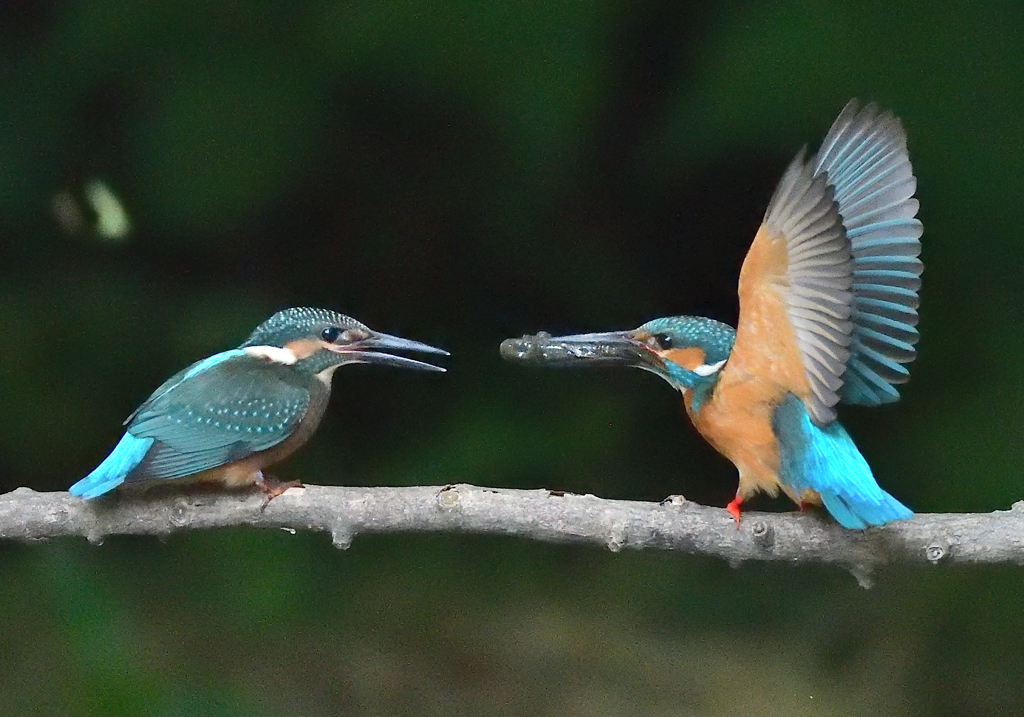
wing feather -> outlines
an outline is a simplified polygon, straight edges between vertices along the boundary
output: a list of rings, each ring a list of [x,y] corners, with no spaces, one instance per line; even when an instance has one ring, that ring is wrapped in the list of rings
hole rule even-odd
[[[907,381],[910,374],[902,365],[916,357],[918,293],[923,267],[919,259],[922,225],[916,218],[919,204],[914,197],[916,182],[908,156],[905,132],[899,120],[889,112],[879,112],[874,103],[861,108],[855,100],[849,103],[834,123],[812,163],[815,176],[824,176],[832,187],[849,242],[854,264],[852,290],[851,317],[854,327],[842,396],[844,401],[872,406],[897,400],[900,393],[892,386]]]
[[[187,370],[161,387],[135,413],[128,427],[130,433],[139,438],[152,438],[156,442],[140,466],[128,476],[128,480],[179,478],[217,467],[273,447],[293,433],[309,405],[310,393],[287,367],[239,353],[209,364],[198,371]]]
[[[900,396],[893,386],[905,382],[909,374],[904,365],[915,358],[921,264],[919,257],[921,225],[917,218],[916,181],[909,162],[902,125],[892,114],[852,101],[837,118],[817,154],[805,163],[803,149],[789,165],[769,203],[762,226],[745,261],[740,278],[740,318],[734,353],[775,374],[772,379],[799,397],[812,421],[820,427],[833,422],[839,400],[870,405],[894,401]],[[785,320],[792,329],[792,338],[782,342],[764,326]]]
[[[803,399],[809,413],[816,422],[823,425],[833,421],[842,383],[841,377],[850,354],[851,332],[850,312],[853,260],[831,189],[823,177],[814,177],[802,150],[789,166],[765,214],[764,223],[771,234],[785,241],[785,285],[777,289],[795,334],[797,348],[810,391]]]

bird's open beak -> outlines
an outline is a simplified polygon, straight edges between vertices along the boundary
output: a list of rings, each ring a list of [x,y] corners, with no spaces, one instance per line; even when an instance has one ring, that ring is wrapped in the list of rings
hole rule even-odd
[[[500,348],[501,356],[509,361],[531,365],[560,367],[591,366],[626,366],[643,368],[663,367],[662,359],[648,348],[636,331],[619,331],[560,336],[552,336],[544,332],[503,341]]]
[[[368,338],[345,345],[333,345],[327,347],[330,351],[347,356],[354,362],[440,372],[446,372],[445,368],[424,362],[384,352],[388,350],[409,351],[449,356],[448,352],[427,344],[373,331]]]

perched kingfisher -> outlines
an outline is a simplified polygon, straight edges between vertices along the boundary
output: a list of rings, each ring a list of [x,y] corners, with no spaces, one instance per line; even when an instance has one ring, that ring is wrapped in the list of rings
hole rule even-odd
[[[273,496],[281,487],[265,477],[262,469],[285,458],[307,441],[322,420],[329,398],[333,371],[343,365],[364,363],[443,372],[443,368],[380,350],[401,350],[447,355],[446,351],[418,342],[376,332],[352,318],[323,308],[292,308],[278,312],[257,327],[241,346],[200,360],[170,378],[125,420],[126,432],[109,456],[87,476],[70,487],[69,493],[91,500],[124,483],[186,479],[236,486],[255,484]]]
[[[915,356],[922,225],[917,219],[916,181],[909,160],[904,130],[898,118],[870,103],[861,110],[854,99],[837,117],[817,154],[807,160],[802,149],[784,173],[743,263],[739,279],[738,328],[706,318],[683,316],[655,319],[631,331],[553,337],[544,333],[503,342],[502,353],[508,359],[531,364],[566,365],[628,365],[655,373],[682,393],[686,411],[700,434],[739,469],[738,490],[728,509],[739,525],[741,504],[759,490],[775,496],[780,490],[798,504],[822,504],[841,525],[855,530],[912,517],[912,512],[878,485],[869,466],[835,416],[838,402],[874,406],[899,400],[895,385],[908,381],[907,365]]]

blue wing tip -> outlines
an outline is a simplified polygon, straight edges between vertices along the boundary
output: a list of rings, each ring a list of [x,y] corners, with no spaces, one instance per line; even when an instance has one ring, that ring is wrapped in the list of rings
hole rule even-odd
[[[139,465],[154,442],[153,438],[137,438],[126,432],[113,451],[91,472],[84,478],[78,481],[69,488],[69,493],[74,496],[89,499],[95,498],[112,490],[122,483],[130,472]]]

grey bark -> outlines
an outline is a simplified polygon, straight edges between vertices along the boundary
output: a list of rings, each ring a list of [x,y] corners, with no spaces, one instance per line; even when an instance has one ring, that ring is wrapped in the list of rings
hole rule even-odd
[[[164,535],[181,530],[239,526],[327,532],[336,546],[345,548],[359,534],[411,532],[447,532],[508,535],[543,541],[597,545],[612,550],[653,548],[719,557],[735,563],[750,560],[842,564],[861,579],[877,565],[901,562],[948,563],[1024,563],[1024,500],[1011,509],[984,514],[918,514],[912,519],[862,531],[844,530],[821,513],[744,513],[739,529],[725,509],[697,505],[677,496],[660,503],[613,500],[548,491],[487,488],[461,484],[441,487],[356,487],[310,486],[292,488],[269,502],[258,492],[173,491],[121,492],[89,502],[63,492],[39,493],[23,487],[0,496],[0,538],[35,541],[65,536],[83,536],[96,544],[109,534]]]

